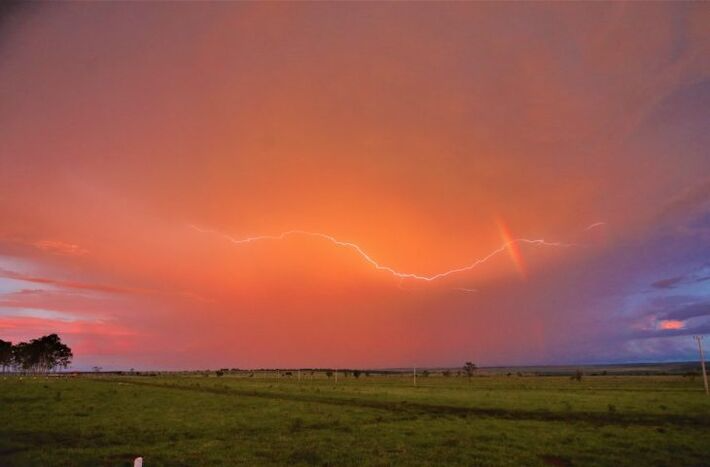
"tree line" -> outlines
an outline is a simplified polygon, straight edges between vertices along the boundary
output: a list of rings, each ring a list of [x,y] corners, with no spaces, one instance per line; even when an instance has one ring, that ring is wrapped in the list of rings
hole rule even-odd
[[[70,364],[73,357],[71,349],[63,343],[57,334],[51,334],[25,342],[14,344],[0,339],[0,366],[4,374],[8,370],[12,371],[32,373],[47,373],[58,369],[67,368]]]

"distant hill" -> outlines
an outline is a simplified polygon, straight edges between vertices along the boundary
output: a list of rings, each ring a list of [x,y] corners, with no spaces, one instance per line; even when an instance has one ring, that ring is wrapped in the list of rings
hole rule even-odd
[[[510,366],[488,367],[482,367],[478,369],[477,374],[482,375],[495,375],[511,373],[515,374],[519,373],[543,376],[569,375],[574,374],[577,370],[581,370],[588,375],[602,374],[615,375],[659,375],[670,374],[674,375],[700,372],[700,363],[696,361],[689,362],[640,363],[570,365]],[[461,368],[430,368],[429,371],[457,371]]]

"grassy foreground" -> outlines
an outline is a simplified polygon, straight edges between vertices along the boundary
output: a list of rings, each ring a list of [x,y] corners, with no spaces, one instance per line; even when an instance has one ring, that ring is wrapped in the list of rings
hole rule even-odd
[[[679,376],[593,376],[578,382],[566,377],[495,376],[467,378],[433,376],[419,379],[417,388],[404,376],[349,377],[335,381],[325,378],[268,378],[224,376],[84,377],[71,378],[0,377],[0,465],[132,465],[132,458],[143,455],[146,465],[263,465],[286,464],[319,465],[422,465],[460,464],[469,465],[710,465],[710,398],[703,395],[702,384]]]

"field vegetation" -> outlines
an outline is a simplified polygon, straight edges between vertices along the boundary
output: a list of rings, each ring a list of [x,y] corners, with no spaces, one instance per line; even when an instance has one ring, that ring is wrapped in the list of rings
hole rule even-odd
[[[77,377],[7,376],[0,378],[0,465],[131,465],[133,458],[143,455],[146,465],[409,465],[710,465],[710,397],[705,396],[700,380],[687,376],[529,376],[512,373],[467,376],[433,371],[419,374],[415,388],[411,375],[354,373],[327,376],[326,372],[277,373],[220,371],[201,374],[83,375]]]

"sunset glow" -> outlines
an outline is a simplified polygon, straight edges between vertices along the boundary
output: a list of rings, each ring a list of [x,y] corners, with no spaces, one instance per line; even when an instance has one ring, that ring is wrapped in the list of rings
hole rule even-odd
[[[683,321],[673,320],[664,320],[659,323],[660,327],[660,329],[667,330],[676,330],[681,329],[685,327],[685,323]]]
[[[710,10],[702,3],[514,3],[424,3],[38,2],[12,6],[0,21],[0,338],[13,342],[55,332],[74,349],[76,368],[109,368],[407,367],[446,366],[472,360],[481,365],[676,360],[695,356],[691,335],[710,332],[710,32]]]

